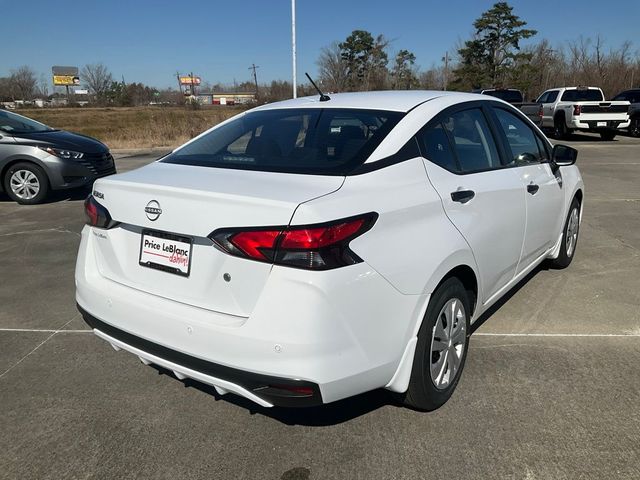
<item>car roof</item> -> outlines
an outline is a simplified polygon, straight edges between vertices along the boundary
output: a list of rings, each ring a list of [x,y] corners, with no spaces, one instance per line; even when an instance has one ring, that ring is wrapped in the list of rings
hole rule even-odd
[[[305,97],[277,102],[258,107],[252,110],[254,111],[289,108],[341,108],[366,109],[406,112],[423,103],[433,99],[446,96],[451,98],[459,97],[460,101],[486,100],[486,96],[470,93],[443,91],[411,90],[409,91],[385,91],[338,93],[328,93],[330,100],[321,103],[319,95]]]

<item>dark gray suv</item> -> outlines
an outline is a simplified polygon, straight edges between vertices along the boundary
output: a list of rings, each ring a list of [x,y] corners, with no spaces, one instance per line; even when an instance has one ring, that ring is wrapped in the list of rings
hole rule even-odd
[[[12,199],[21,204],[37,204],[45,200],[50,191],[83,187],[89,185],[97,178],[116,173],[114,161],[106,145],[90,137],[54,129],[26,117],[0,109],[0,191],[4,190]]]

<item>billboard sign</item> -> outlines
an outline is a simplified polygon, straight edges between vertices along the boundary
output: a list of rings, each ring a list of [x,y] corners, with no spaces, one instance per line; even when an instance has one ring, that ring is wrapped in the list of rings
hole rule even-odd
[[[81,82],[78,76],[57,75],[53,75],[53,86],[60,86],[77,85]]]
[[[179,79],[181,85],[196,85],[196,86],[201,84],[201,78],[197,76],[192,76],[194,77],[188,76],[180,76]]]
[[[79,75],[79,71],[77,67],[65,66],[52,66],[53,84],[55,86],[61,86],[78,85],[80,82]]]

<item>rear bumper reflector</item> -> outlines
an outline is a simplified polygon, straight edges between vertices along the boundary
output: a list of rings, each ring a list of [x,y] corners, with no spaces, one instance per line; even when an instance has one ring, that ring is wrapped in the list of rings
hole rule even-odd
[[[96,318],[78,305],[78,309],[86,322],[98,336],[109,342],[117,350],[124,349],[138,356],[144,364],[156,364],[173,371],[178,379],[190,378],[212,385],[220,395],[233,392],[264,406],[303,407],[322,405],[322,399],[319,386],[311,382],[249,372],[218,364],[162,346],[119,329]]]

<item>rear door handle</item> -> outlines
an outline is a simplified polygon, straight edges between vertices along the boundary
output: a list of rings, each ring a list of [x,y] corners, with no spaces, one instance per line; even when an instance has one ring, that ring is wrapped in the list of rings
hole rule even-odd
[[[468,202],[469,201],[474,198],[475,194],[475,192],[471,190],[459,190],[451,193],[451,198],[454,202],[458,202],[463,204]]]
[[[531,183],[532,184],[527,185],[527,192],[533,195],[539,190],[539,186],[535,184]]]

